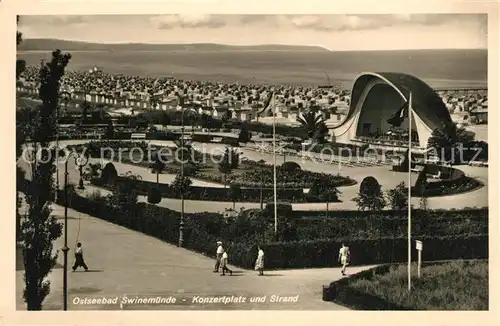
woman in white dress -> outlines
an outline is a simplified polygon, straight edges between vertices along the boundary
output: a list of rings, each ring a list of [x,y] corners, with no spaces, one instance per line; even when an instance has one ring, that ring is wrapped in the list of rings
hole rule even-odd
[[[259,274],[257,275],[261,276],[263,275],[264,265],[264,253],[260,246],[258,246],[258,254],[255,265],[255,270],[259,272]]]

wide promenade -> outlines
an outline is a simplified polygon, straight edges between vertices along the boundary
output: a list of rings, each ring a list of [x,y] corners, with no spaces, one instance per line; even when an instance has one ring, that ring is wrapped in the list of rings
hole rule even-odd
[[[69,261],[70,266],[74,262],[73,255],[75,243],[79,241],[83,242],[85,258],[90,271],[69,272],[69,310],[136,309],[148,310],[153,309],[284,309],[296,310],[301,309],[333,310],[346,309],[340,306],[322,301],[322,286],[340,278],[340,267],[315,269],[269,271],[265,277],[259,277],[254,270],[244,270],[230,266],[235,272],[232,276],[222,276],[218,273],[213,273],[213,259],[163,242],[145,235],[75,211],[70,208],[68,221]],[[186,298],[186,302],[180,305],[164,305],[146,304],[134,306],[104,305],[78,305],[72,303],[75,297],[84,298],[115,297],[125,295],[130,298],[138,295],[155,296]],[[299,295],[299,301],[295,303],[256,303],[236,304],[194,304],[190,301],[194,295],[216,296],[221,295],[229,295],[250,297],[267,295],[268,301],[272,294],[286,296]],[[44,310],[62,310],[63,294],[62,281],[63,269],[59,266],[48,276],[51,283],[51,293],[45,301]],[[22,297],[22,291],[24,284],[22,271],[16,271],[17,309],[26,309]],[[53,214],[63,223],[63,207],[53,204]],[[63,237],[56,240],[55,249],[63,248]],[[355,273],[369,267],[352,267],[348,273]],[[61,253],[57,262],[62,266],[63,258]]]

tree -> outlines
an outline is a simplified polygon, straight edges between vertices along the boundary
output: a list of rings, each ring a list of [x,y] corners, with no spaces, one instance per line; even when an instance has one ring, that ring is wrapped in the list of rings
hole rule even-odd
[[[101,182],[112,185],[114,184],[118,176],[117,170],[112,162],[108,162],[104,167],[102,170],[101,177]]]
[[[241,129],[238,138],[238,142],[241,143],[246,143],[250,141],[252,137],[252,135],[250,131],[249,132],[248,127],[245,122],[241,127]]]
[[[423,196],[424,196],[425,189],[427,186],[427,170],[424,166],[424,169],[421,171],[420,172],[415,183],[414,189],[418,195]]]
[[[112,205],[124,211],[132,211],[135,207],[138,201],[138,197],[137,190],[138,182],[142,178],[138,175],[134,175],[129,172],[124,175],[120,176],[122,177],[119,183],[116,184],[113,190],[110,200]]]
[[[223,123],[227,123],[232,117],[231,111],[229,110],[227,110],[222,114],[221,119]]]
[[[375,178],[371,176],[367,176],[369,177],[365,177],[360,185],[360,189],[358,195],[351,200],[356,202],[359,210],[366,210],[377,211],[381,210],[386,206],[386,202],[384,198],[381,186]]]
[[[50,63],[42,62],[39,73],[40,77],[39,95],[42,102],[35,118],[31,123],[29,134],[34,153],[41,152],[40,158],[33,154],[33,161],[30,165],[31,171],[31,181],[26,188],[25,196],[28,209],[27,216],[21,224],[21,236],[24,244],[23,253],[25,272],[24,277],[25,287],[23,296],[29,310],[41,310],[43,301],[50,292],[50,282],[45,279],[57,262],[58,253],[53,254],[53,243],[62,233],[62,225],[51,215],[51,203],[54,197],[54,153],[42,149],[47,149],[56,132],[56,114],[58,107],[60,81],[71,58],[71,54],[65,54],[58,50],[54,50]]]
[[[210,129],[213,128],[213,117],[204,113],[203,112],[200,119],[202,128]]]
[[[32,110],[28,108],[22,108],[16,111],[16,160],[21,156],[23,150],[22,147],[25,142],[28,127],[28,123],[32,120],[28,117],[30,116]],[[16,238],[18,242],[21,236],[20,221],[21,217],[19,213],[19,209],[21,205],[22,201],[19,195],[19,191],[16,190]],[[17,58],[16,63],[16,81],[19,77],[26,68],[26,61]],[[19,188],[19,183],[23,181],[25,177],[24,172],[19,166],[16,166],[16,172],[18,188]],[[16,45],[19,45],[22,41],[22,33],[17,30],[16,41]],[[17,23],[19,23],[19,16],[17,16]]]
[[[229,188],[229,198],[232,200],[233,204],[233,210],[235,210],[235,203],[240,199],[241,193],[241,189],[239,185],[235,184],[231,184]]]
[[[441,160],[454,164],[458,160],[460,160],[461,156],[459,151],[462,151],[464,147],[468,147],[469,144],[473,142],[475,137],[474,133],[468,131],[462,127],[458,127],[456,123],[443,124],[441,127],[434,129],[428,141],[428,147],[434,149],[437,153]]]
[[[338,196],[340,192],[330,181],[329,179],[323,179],[317,178],[319,179],[314,180],[308,195],[313,198],[327,202],[326,203],[326,215],[328,218],[329,208],[329,203],[338,200]]]
[[[174,180],[174,181],[171,186],[174,193],[174,195],[179,196],[179,198],[182,194],[186,195],[189,191],[192,183],[192,180],[189,178],[180,174],[178,174]]]
[[[86,169],[84,176],[85,179],[88,180],[93,180],[99,178],[99,177],[101,170],[101,164],[99,163],[89,163],[89,164]]]
[[[26,68],[26,64],[25,60],[19,59],[17,59],[16,62],[16,79],[20,78],[19,77]],[[17,30],[16,41],[16,45],[20,45],[22,42],[22,33],[18,31]],[[20,18],[21,17],[17,16],[17,23],[19,23]]]
[[[149,93],[149,105],[150,103],[148,110],[148,125],[151,126],[152,124],[152,111],[156,109],[160,101],[159,100],[158,96],[154,94],[156,93],[154,89],[150,89],[148,93]]]
[[[389,205],[390,206],[392,210],[403,210],[408,208],[408,201],[407,188],[405,183],[404,181],[400,183],[393,189],[391,189],[387,191],[387,197]]]
[[[219,163],[218,166],[219,171],[224,174],[224,182],[227,187],[227,179],[231,172],[238,167],[239,163],[239,155],[234,149],[227,147],[222,159]]]
[[[297,116],[297,120],[300,124],[306,131],[309,139],[314,140],[320,143],[324,143],[328,132],[326,125],[322,116],[316,109],[311,109]]]
[[[156,173],[156,183],[159,184],[159,174],[163,172],[165,170],[166,166],[166,165],[161,156],[159,155],[161,154],[156,154],[153,159],[153,161],[150,167],[151,167],[151,171],[152,173]]]
[[[105,137],[108,139],[113,139],[114,137],[114,128],[112,120],[108,120],[108,124],[107,125]]]
[[[81,120],[83,125],[87,120],[89,115],[90,114],[88,113],[92,111],[92,106],[89,102],[85,100],[82,104],[81,108],[82,110],[82,115]]]

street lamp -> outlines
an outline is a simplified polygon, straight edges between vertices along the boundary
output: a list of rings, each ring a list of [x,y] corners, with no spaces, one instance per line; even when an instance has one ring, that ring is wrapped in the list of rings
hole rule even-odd
[[[57,202],[58,198],[58,193],[60,185],[59,182],[59,130],[60,132],[59,123],[60,114],[59,105],[56,109],[56,153],[57,151],[56,158],[56,187],[57,191],[55,193],[55,202]],[[64,103],[66,114],[67,112],[67,104],[71,97],[71,93],[67,92],[68,91],[64,91],[62,92],[61,92],[60,96]]]
[[[260,206],[261,212],[263,209],[263,179],[264,165],[266,161],[262,159],[257,162],[261,165],[260,182]]]
[[[193,111],[193,109],[187,109],[183,107],[181,109],[181,179],[183,183],[184,181],[184,149],[185,151],[184,144],[184,132],[185,128],[184,123],[184,114],[186,110],[191,111]],[[181,191],[181,215],[179,225],[179,235],[178,246],[182,248],[184,241],[183,229],[184,231],[184,191]],[[183,104],[183,100],[181,103]]]
[[[70,156],[76,153],[72,152],[68,156],[65,161],[64,186],[64,246],[62,249],[64,256],[64,262],[63,285],[63,309],[67,311],[68,293],[67,274],[68,270],[68,253],[69,249],[67,244],[68,228],[68,164]],[[84,155],[77,155],[75,158],[75,164],[79,167],[80,171],[88,162],[89,158]]]

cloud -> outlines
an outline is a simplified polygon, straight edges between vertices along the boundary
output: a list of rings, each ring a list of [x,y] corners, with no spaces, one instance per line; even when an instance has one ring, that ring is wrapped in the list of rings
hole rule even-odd
[[[19,26],[40,25],[71,25],[82,24],[87,22],[86,18],[93,16],[70,15],[22,15],[20,17]]]
[[[219,28],[224,26],[227,24],[227,20],[221,15],[162,15],[160,16],[154,16],[150,18],[150,22],[158,29],[189,28]]]
[[[355,31],[379,29],[386,27],[392,27],[412,24],[426,26],[444,24],[453,21],[466,19],[478,19],[481,15],[461,14],[423,14],[389,15],[379,14],[381,15],[285,15],[278,18],[279,24],[284,24],[301,29],[308,29],[320,31]]]

